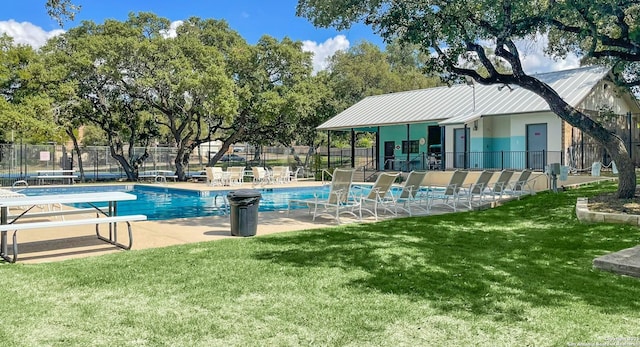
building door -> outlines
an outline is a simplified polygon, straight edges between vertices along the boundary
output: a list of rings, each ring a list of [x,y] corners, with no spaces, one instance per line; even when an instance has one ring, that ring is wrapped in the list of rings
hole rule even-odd
[[[469,144],[467,139],[469,138],[469,128],[459,128],[454,130],[454,168],[465,168],[469,165],[465,165]]]
[[[393,141],[387,141],[385,142],[384,143],[384,169],[387,170],[394,170],[394,163],[395,155],[394,157],[395,146],[395,142]]]
[[[535,170],[543,170],[545,165],[547,165],[545,156],[547,151],[547,123],[541,124],[530,124],[526,125],[526,130],[527,160],[526,167]]]

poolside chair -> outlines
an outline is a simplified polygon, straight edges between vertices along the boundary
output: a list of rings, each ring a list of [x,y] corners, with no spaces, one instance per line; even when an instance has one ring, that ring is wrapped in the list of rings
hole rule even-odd
[[[287,215],[291,209],[292,205],[302,205],[308,207],[310,213],[313,213],[313,222],[319,215],[324,215],[334,219],[340,224],[340,214],[349,214],[360,220],[360,215],[356,215],[354,211],[358,209],[359,205],[359,200],[354,197],[351,188],[354,173],[355,169],[335,169],[333,173],[332,180],[330,185],[328,194],[325,196],[315,195],[313,199],[298,200],[294,199],[290,200],[288,206]]]
[[[25,195],[26,194],[19,193],[12,190],[0,188],[0,199],[5,198],[20,197],[24,197]]]
[[[505,192],[505,193],[519,197],[526,194],[534,195],[535,193],[533,186],[535,182],[531,178],[532,170],[523,170],[520,175],[517,179]]]
[[[422,189],[426,177],[429,171],[411,171],[407,177],[406,181],[404,182],[398,195],[394,197],[394,211],[397,216],[399,210],[406,211],[411,217],[413,212],[411,207],[415,207],[421,209],[425,212],[429,212],[427,201],[426,190]]]
[[[463,194],[461,194],[460,199],[464,198],[468,204],[470,210],[473,208],[474,200],[479,205],[485,202],[486,196],[486,190],[489,186],[489,182],[493,176],[494,172],[485,170],[480,173],[475,183],[470,184],[468,187],[463,187]]]
[[[299,167],[295,169],[297,170],[291,171],[290,170],[290,174],[289,181],[292,182],[298,182],[298,175],[301,169],[301,167]]]
[[[433,206],[440,206],[440,205],[452,208],[454,212],[457,211],[457,206],[460,201],[460,196],[464,194],[462,188],[467,175],[468,175],[468,171],[455,170],[453,173],[447,186],[442,190],[434,187],[429,187],[428,192],[428,208],[430,211]]]
[[[242,166],[234,166],[232,167],[228,167],[227,170],[227,178],[229,182],[230,185],[239,184],[243,183],[244,179],[244,167]]]
[[[368,194],[360,198],[360,216],[362,215],[362,211],[370,212],[375,218],[377,222],[378,218],[378,213],[377,211],[380,206],[386,211],[392,212],[395,212],[388,207],[393,204],[394,200],[390,192],[392,186],[399,174],[400,173],[382,173],[377,178],[374,184]]]
[[[6,198],[25,197],[28,196],[20,192],[20,189],[16,190],[14,189],[18,188],[27,188],[29,184],[25,181],[21,180],[16,182],[12,185],[13,190],[9,189],[0,188],[0,201]],[[54,203],[50,204],[43,205],[39,204],[34,206],[43,211],[47,210],[48,211],[62,210],[62,204],[58,203]],[[24,210],[30,208],[30,206],[14,206],[20,210]],[[60,216],[63,221],[65,216]]]
[[[259,185],[263,185],[270,183],[270,176],[265,168],[256,166],[254,166],[253,168],[252,166],[253,180],[253,186]]]
[[[223,185],[224,183],[224,172],[221,167],[205,167],[206,174],[207,178],[207,184],[211,186],[219,185]]]
[[[489,186],[489,187],[485,194],[493,197],[493,200],[500,199],[502,198],[505,192],[509,187],[509,182],[515,172],[508,170],[502,170],[496,182]]]
[[[271,180],[275,183],[287,183],[289,180],[289,167],[287,166],[276,166],[272,168],[271,175]]]

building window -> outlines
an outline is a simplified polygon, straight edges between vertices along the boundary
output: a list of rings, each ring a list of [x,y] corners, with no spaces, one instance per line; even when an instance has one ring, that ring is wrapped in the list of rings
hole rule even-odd
[[[419,141],[417,140],[412,140],[410,141],[402,141],[402,154],[413,153],[419,153]]]

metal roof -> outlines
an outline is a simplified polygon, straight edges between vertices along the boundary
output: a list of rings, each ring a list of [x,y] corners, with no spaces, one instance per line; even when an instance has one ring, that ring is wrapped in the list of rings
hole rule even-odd
[[[427,122],[431,121],[446,124],[464,123],[483,116],[549,111],[549,106],[541,97],[534,93],[517,86],[484,85],[476,84],[472,86],[462,84],[449,87],[440,87],[380,95],[367,97],[319,126],[318,130],[330,130]],[[609,72],[608,68],[599,65],[535,75],[535,77],[548,84],[569,104],[576,107]]]

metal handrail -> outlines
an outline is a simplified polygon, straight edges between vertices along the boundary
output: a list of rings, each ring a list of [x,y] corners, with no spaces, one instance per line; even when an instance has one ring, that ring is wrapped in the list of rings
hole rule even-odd
[[[367,182],[369,178],[373,177],[379,170],[372,164],[376,163],[374,158],[363,165],[357,168],[358,171],[362,171],[363,173],[363,182]],[[367,167],[371,167],[373,172],[369,175],[367,176],[366,171],[367,173]]]
[[[321,174],[321,180],[322,184],[324,184],[326,183],[325,176],[325,172],[331,179],[333,178],[333,174],[326,169],[322,169]]]
[[[409,164],[415,159],[420,157],[421,156],[417,156],[413,158],[412,158],[408,161],[405,159],[386,159],[385,162],[385,166],[384,164],[385,168],[389,162],[403,162],[405,163],[401,163],[400,168],[394,170],[396,171],[400,171],[405,172],[405,168],[407,173],[409,170]]]

